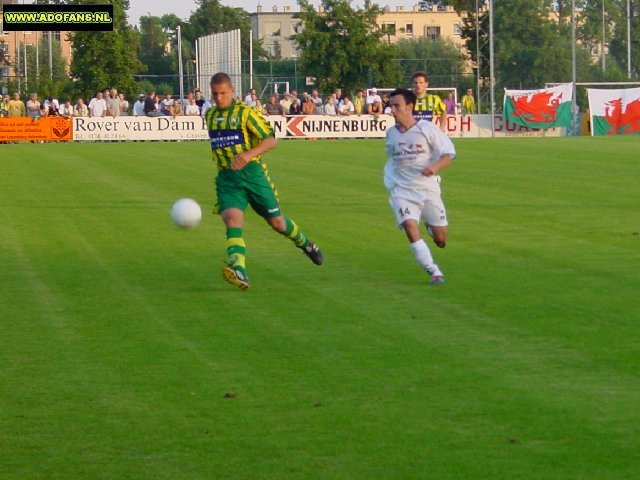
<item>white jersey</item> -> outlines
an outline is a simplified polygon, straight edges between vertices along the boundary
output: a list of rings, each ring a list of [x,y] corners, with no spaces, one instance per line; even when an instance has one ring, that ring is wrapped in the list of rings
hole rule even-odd
[[[424,192],[440,192],[438,176],[426,176],[422,175],[423,170],[436,162],[444,155],[450,155],[453,160],[456,154],[455,149],[449,137],[442,132],[440,128],[427,121],[421,120],[403,133],[399,130],[397,125],[388,129],[385,144],[388,159],[384,169],[384,185],[392,193],[404,192],[403,196],[409,196],[417,201],[424,197]]]
[[[91,99],[91,100],[88,106],[90,112],[92,117],[102,117],[107,110],[107,106],[106,102],[104,98],[98,99],[95,97]]]

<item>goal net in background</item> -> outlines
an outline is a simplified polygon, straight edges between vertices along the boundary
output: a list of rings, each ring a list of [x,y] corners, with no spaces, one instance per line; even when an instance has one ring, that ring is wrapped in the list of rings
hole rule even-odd
[[[235,96],[243,96],[241,73],[241,67],[242,63],[241,54],[241,32],[239,28],[231,31],[199,37],[196,41],[196,56],[197,80],[196,84],[202,93],[205,99],[210,99],[211,95],[210,84],[210,79],[215,73],[222,72],[227,73],[231,78],[232,84],[235,90]]]

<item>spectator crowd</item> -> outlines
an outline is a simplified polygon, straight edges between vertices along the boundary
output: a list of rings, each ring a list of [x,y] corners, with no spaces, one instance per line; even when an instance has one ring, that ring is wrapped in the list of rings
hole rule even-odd
[[[61,101],[52,97],[40,100],[37,93],[31,93],[26,101],[23,101],[20,94],[4,95],[0,104],[0,117],[30,117],[34,119],[51,116],[74,117],[114,117],[131,115],[140,117],[179,116],[203,116],[207,109],[214,105],[210,100],[205,99],[198,88],[189,93],[182,101],[168,92],[161,96],[154,91],[139,95],[135,101],[129,101],[123,92],[118,92],[116,88],[109,88],[98,92],[87,103],[80,97],[73,103],[68,99]],[[376,88],[361,89],[352,97],[344,93],[338,88],[323,98],[315,88],[309,93],[293,90],[282,95],[271,94],[264,105],[253,88],[244,97],[240,96],[236,99],[254,108],[265,115],[319,115],[342,116],[368,114],[377,115],[390,113],[389,96],[385,94],[379,95]],[[467,114],[476,113],[471,89],[468,89],[460,104],[455,102],[452,92],[444,100],[448,114],[462,113]]]

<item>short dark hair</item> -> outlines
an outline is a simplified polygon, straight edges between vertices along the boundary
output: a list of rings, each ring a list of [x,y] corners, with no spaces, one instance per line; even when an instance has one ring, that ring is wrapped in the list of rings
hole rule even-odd
[[[426,73],[422,71],[417,71],[412,77],[412,81],[419,77],[420,77],[424,78],[425,82],[428,82],[428,78]]]
[[[407,105],[410,104],[415,105],[416,103],[416,96],[411,90],[405,89],[400,88],[395,90],[390,93],[390,97],[391,97],[398,95],[404,96],[403,97]]]
[[[214,85],[218,85],[228,83],[226,84],[232,85],[231,79],[229,75],[223,72],[218,72],[211,77],[210,84]]]

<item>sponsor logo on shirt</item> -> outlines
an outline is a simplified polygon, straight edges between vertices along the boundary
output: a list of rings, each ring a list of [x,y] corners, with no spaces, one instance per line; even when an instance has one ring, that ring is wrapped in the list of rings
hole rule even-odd
[[[221,129],[219,130],[209,130],[209,134],[211,146],[212,149],[220,149],[245,143],[243,132],[241,130]]]
[[[419,155],[426,153],[424,145],[420,144],[407,143],[403,142],[399,142],[397,146],[389,145],[389,153],[393,156],[394,160],[399,161],[409,161],[415,159]]]

